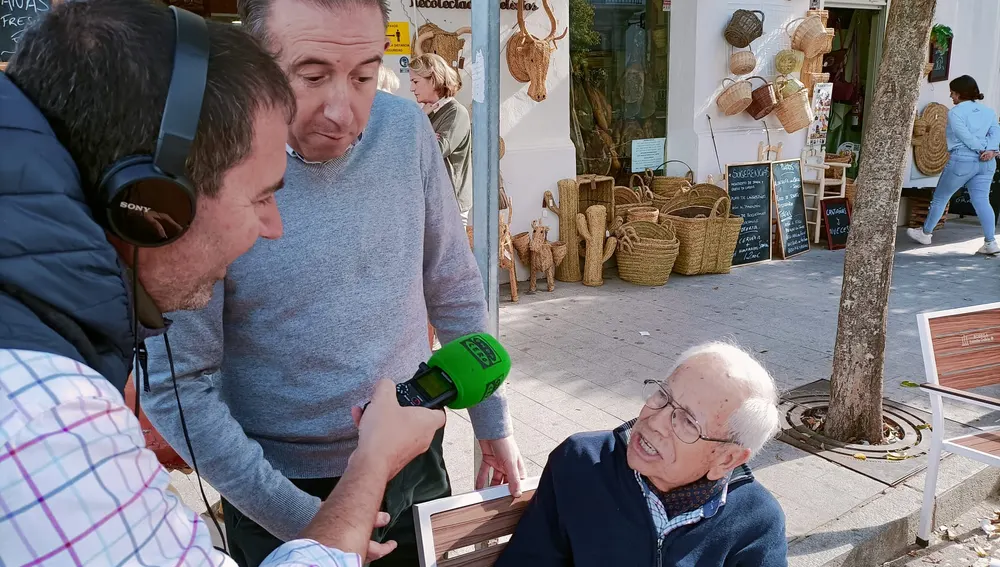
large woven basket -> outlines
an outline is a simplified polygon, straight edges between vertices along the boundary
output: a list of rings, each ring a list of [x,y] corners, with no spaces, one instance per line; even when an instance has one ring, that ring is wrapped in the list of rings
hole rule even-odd
[[[753,72],[757,65],[757,57],[750,51],[736,51],[731,55],[729,64],[730,72],[734,75],[746,75]]]
[[[579,213],[585,213],[588,208],[594,205],[601,205],[605,207],[607,218],[607,226],[611,226],[615,217],[614,184],[613,178],[587,174],[577,176],[579,200]]]
[[[829,43],[830,39],[827,34],[827,30],[819,16],[814,15],[809,17],[794,19],[786,26],[786,32],[791,36],[791,47],[804,53],[805,59],[811,59],[823,53]],[[792,33],[789,28],[796,22],[800,22]]]
[[[779,101],[773,112],[787,133],[791,134],[809,126],[813,120],[812,109],[808,99],[807,90],[803,88],[793,94],[785,95],[779,88],[778,93]]]
[[[651,188],[653,195],[668,199],[672,197],[682,190],[691,187],[694,179],[693,171],[688,164],[680,160],[669,160],[660,165],[664,171],[664,175],[658,176],[651,170],[647,169],[646,174],[652,178]],[[671,163],[680,163],[688,169],[685,175],[679,177],[666,175],[667,167]]]
[[[667,283],[679,251],[679,243],[671,223],[656,224],[643,221],[637,221],[624,224],[615,231],[618,241],[616,260],[619,276],[622,280],[639,285],[659,286]]]
[[[732,260],[743,221],[742,217],[730,217],[730,202],[728,197],[718,198],[707,216],[704,207],[699,206],[683,207],[669,211],[662,219],[660,223],[670,222],[675,230],[680,244],[677,258],[673,268],[675,272],[686,275],[730,273]]]
[[[752,116],[755,120],[761,120],[772,112],[778,102],[776,93],[773,84],[762,77],[754,76],[749,79],[758,79],[762,81],[763,85],[753,90],[751,94],[752,99],[751,104],[747,107],[746,112]]]
[[[845,151],[837,154],[829,153],[825,154],[824,162],[826,163],[853,164],[853,153],[845,150]],[[842,178],[845,170],[840,167],[830,167],[824,171],[824,177],[828,179],[834,179],[838,180]]]
[[[724,115],[731,116],[741,113],[752,103],[752,88],[751,83],[747,80],[742,80],[736,81],[726,77],[723,81],[724,88],[716,100],[717,106]],[[731,81],[731,85],[725,87],[725,81]]]
[[[728,43],[738,48],[744,48],[748,46],[763,34],[763,24],[765,16],[764,12],[757,10],[752,10],[738,9],[734,13],[724,32],[724,36]]]
[[[627,222],[645,221],[653,223],[657,223],[659,216],[660,210],[653,206],[637,206],[629,209],[624,219]]]

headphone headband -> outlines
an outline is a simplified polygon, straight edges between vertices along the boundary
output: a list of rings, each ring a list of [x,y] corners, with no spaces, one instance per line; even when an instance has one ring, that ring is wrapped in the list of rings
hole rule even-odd
[[[171,80],[162,118],[153,164],[165,173],[177,178],[185,178],[185,164],[197,130],[206,85],[209,56],[209,36],[205,20],[191,12],[170,6],[175,18],[175,52]]]

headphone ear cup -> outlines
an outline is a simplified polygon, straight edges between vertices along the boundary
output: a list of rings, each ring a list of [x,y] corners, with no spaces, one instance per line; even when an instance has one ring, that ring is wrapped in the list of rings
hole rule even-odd
[[[155,167],[151,156],[132,156],[118,161],[108,171],[100,185],[105,225],[110,232],[125,241],[140,247],[156,247],[168,244],[176,240],[185,233],[193,221],[196,210],[195,193],[186,180],[173,178],[161,172]]]

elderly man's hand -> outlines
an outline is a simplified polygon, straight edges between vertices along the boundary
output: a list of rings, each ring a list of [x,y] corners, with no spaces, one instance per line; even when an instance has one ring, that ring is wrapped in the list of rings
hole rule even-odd
[[[495,486],[508,482],[511,495],[515,497],[521,496],[521,481],[527,477],[524,462],[513,436],[509,436],[501,439],[479,441],[483,457],[482,463],[476,480],[475,489],[481,489],[490,486]],[[494,470],[491,478],[490,469]]]

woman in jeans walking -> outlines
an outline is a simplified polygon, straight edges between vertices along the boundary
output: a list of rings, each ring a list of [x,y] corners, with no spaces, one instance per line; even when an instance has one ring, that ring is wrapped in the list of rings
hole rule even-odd
[[[990,255],[1000,253],[1000,246],[995,239],[996,219],[988,197],[996,167],[995,159],[1000,151],[1000,128],[996,112],[979,102],[985,97],[980,93],[976,80],[967,75],[963,75],[950,82],[951,98],[956,106],[949,111],[946,132],[947,142],[950,158],[938,181],[926,220],[922,228],[909,228],[906,233],[914,241],[926,245],[931,243],[933,230],[943,215],[945,208],[954,194],[963,187],[967,188],[972,203],[983,229],[985,243],[976,253]]]

